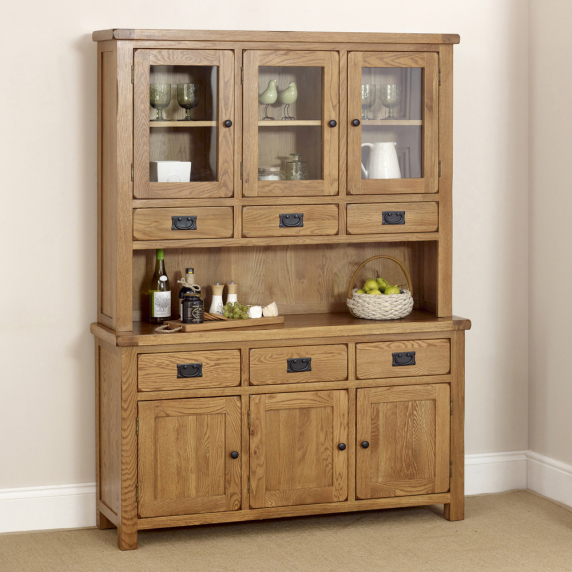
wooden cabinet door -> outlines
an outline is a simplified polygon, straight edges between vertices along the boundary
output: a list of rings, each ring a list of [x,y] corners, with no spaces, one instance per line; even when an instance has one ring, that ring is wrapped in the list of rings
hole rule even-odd
[[[134,193],[135,198],[197,198],[233,196],[234,88],[234,56],[231,50],[200,50],[138,49],[134,57],[134,167],[133,171]],[[185,120],[186,112],[182,105],[195,107],[188,109],[192,120]],[[161,88],[165,93],[165,100],[161,101]],[[157,120],[158,113],[162,113],[162,120]],[[157,105],[167,105],[159,111]]]
[[[434,193],[438,191],[438,54],[422,52],[350,52],[348,60],[348,194]]]
[[[450,426],[450,389],[448,384],[359,389],[357,393],[356,496],[361,499],[402,496],[446,492],[449,488]]]
[[[239,510],[241,502],[241,460],[241,406],[239,397],[219,397],[141,402],[139,406],[138,466],[139,474],[139,517],[147,517]],[[232,452],[240,454],[233,459]]]
[[[243,109],[244,127],[243,150],[244,156],[243,195],[265,197],[338,195],[339,97],[339,53],[332,51],[265,51],[247,50],[244,55],[244,86]],[[288,174],[287,163],[296,159],[291,154],[299,154],[302,166],[292,170],[292,175]],[[276,172],[271,178],[262,174],[258,178],[259,168],[276,168]]]
[[[250,506],[256,508],[345,501],[347,497],[348,437],[348,391],[331,391],[288,393],[250,396],[250,479],[251,485]]]

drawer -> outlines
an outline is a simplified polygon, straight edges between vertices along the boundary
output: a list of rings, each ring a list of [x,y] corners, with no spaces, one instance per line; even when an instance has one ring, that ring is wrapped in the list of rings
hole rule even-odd
[[[347,355],[347,345],[321,345],[320,346],[288,347],[252,349],[250,353],[250,385],[256,385],[333,381],[346,380],[348,376]]]
[[[436,340],[422,340],[370,343],[360,343],[356,345],[356,357],[357,379],[366,379],[437,375],[448,374],[450,370],[450,339],[438,339]]]
[[[418,202],[414,203],[375,203],[351,204],[347,205],[347,234],[374,234],[414,232],[432,232],[438,230],[438,204],[433,202]]]
[[[243,237],[315,236],[334,235],[338,234],[338,206],[330,204],[324,205],[288,205],[266,206],[248,206],[243,208]]]
[[[146,354],[140,355],[138,361],[138,391],[154,391],[219,387],[232,387],[240,385],[240,350],[222,350],[220,351],[206,351]]]
[[[135,209],[133,219],[133,235],[136,240],[184,239],[229,238],[233,237],[233,207],[195,207],[193,208],[159,208]]]

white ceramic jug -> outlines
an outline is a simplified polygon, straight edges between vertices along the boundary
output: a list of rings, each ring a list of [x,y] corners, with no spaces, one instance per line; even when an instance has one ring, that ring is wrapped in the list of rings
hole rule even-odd
[[[362,162],[361,166],[363,175],[368,179],[396,179],[401,178],[401,174],[396,151],[396,142],[377,142],[375,143],[363,143],[361,148],[369,146],[370,150],[368,162],[368,169],[366,170]]]

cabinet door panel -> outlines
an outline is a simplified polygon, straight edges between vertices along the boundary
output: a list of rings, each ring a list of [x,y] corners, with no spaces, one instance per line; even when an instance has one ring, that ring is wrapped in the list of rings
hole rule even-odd
[[[134,57],[134,195],[138,198],[182,198],[229,197],[233,195],[234,56],[231,50],[156,50],[138,49]]]
[[[348,194],[435,193],[438,189],[438,57],[436,53],[364,52],[350,52],[348,61]]]
[[[348,429],[348,396],[346,391],[314,392],[262,395],[250,396],[251,424],[250,466],[251,474],[251,487],[250,504],[252,508],[283,506],[344,501],[347,497],[347,465],[348,447],[341,451],[338,446],[341,442],[347,445]]]
[[[148,517],[236,510],[240,508],[241,461],[230,456],[232,451],[241,452],[241,406],[239,397],[174,400],[139,403],[139,427],[138,448],[139,470],[139,517]]]
[[[247,50],[244,55],[244,158],[243,195],[248,196],[314,196],[338,194],[339,97],[339,56],[337,52],[319,51],[263,51]],[[277,169],[270,178],[268,169]]]
[[[402,496],[446,492],[449,488],[450,410],[450,388],[446,383],[422,386],[390,387],[357,390],[356,496],[361,499]],[[364,442],[369,444],[368,448],[363,447]]]

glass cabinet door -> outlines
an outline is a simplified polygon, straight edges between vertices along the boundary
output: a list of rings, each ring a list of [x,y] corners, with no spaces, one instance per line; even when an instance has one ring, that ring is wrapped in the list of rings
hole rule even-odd
[[[349,116],[348,137],[348,194],[361,194],[435,193],[438,188],[438,62],[436,53],[351,52],[349,56],[348,109]]]
[[[335,52],[277,51],[246,51],[244,55],[244,136],[243,195],[248,196],[307,196],[336,195],[338,190],[339,55]]]
[[[200,50],[143,50],[136,51],[134,61],[134,196],[140,198],[178,198],[229,197],[233,195],[233,164],[234,94],[233,55],[232,51]]]

